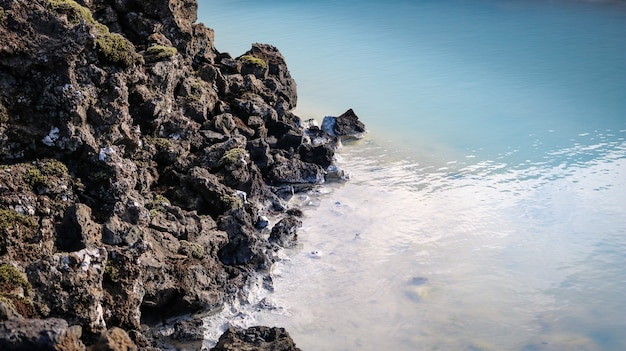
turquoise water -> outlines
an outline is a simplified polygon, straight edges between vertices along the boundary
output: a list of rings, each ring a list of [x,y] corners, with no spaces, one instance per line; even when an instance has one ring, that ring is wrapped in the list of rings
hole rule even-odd
[[[299,346],[307,350],[439,349],[446,350],[626,350],[626,215],[626,6],[623,2],[515,0],[369,1],[214,1],[200,1],[199,20],[214,28],[218,50],[240,56],[254,41],[274,44],[281,50],[299,87],[298,115],[319,120],[326,114],[337,115],[352,107],[371,131],[368,138],[342,149],[340,164],[353,174],[347,184],[329,184],[319,192],[295,197],[293,202],[306,208],[305,225],[299,235],[301,246],[285,253],[287,260],[274,271],[276,291],[268,296],[279,308],[273,312],[256,314],[256,322],[286,326]]]

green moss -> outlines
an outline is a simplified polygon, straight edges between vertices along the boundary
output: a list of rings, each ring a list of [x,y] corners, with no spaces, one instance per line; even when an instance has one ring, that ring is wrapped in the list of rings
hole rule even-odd
[[[222,198],[223,205],[224,204],[227,208],[228,209],[239,208],[243,207],[243,202],[241,198],[237,196],[232,195],[227,195]]]
[[[145,51],[144,55],[147,61],[153,62],[162,61],[170,58],[178,52],[176,48],[174,47],[159,45],[155,45],[150,47]]]
[[[9,265],[4,264],[0,266],[0,291],[4,293],[11,293],[15,288],[22,287],[26,293],[31,289],[31,285],[18,270],[13,267]]]
[[[240,159],[244,158],[246,154],[245,150],[241,148],[233,148],[225,153],[220,159],[218,162],[218,166],[221,167],[234,164]]]
[[[43,162],[40,167],[42,173],[47,176],[51,176],[62,177],[68,174],[68,170],[66,165],[60,161],[54,159],[50,159]]]
[[[186,240],[180,240],[180,246],[178,252],[181,254],[186,255],[191,258],[201,259],[204,258],[205,252],[204,248],[200,244],[190,242]]]
[[[186,98],[187,102],[195,102],[200,100],[204,92],[209,88],[209,84],[205,81],[201,80],[194,80],[190,85],[188,95],[184,98]]]
[[[155,146],[156,149],[161,152],[164,152],[171,148],[172,146],[171,140],[167,138],[155,137],[147,137],[146,140],[149,143]]]
[[[118,283],[120,280],[120,269],[117,267],[111,264],[107,264],[105,267],[104,274],[104,279],[105,279],[113,283]]]
[[[110,33],[107,27],[94,19],[90,9],[82,6],[73,0],[49,0],[49,5],[52,12],[66,16],[68,21],[72,25],[76,25],[83,22],[88,25],[94,26],[97,30],[98,35],[96,39],[96,45],[102,57],[112,63],[128,66],[132,65],[137,59],[134,47],[129,41],[119,34],[115,33]]]
[[[88,177],[89,181],[96,183],[102,183],[108,181],[111,177],[111,176],[108,172],[104,171],[100,171],[89,174]]]
[[[28,216],[24,215],[12,210],[0,210],[0,231],[3,231],[12,228],[16,226],[22,226],[28,228],[37,228],[38,226],[37,222],[32,218]]]
[[[99,30],[103,25],[94,20],[93,16],[91,12],[88,8],[82,6],[73,0],[49,0],[49,6],[52,12],[61,15],[66,15],[68,22],[72,25],[77,25],[83,20],[85,24],[92,25],[99,25]]]
[[[125,38],[119,34],[115,33],[102,33],[96,39],[96,44],[99,51],[103,58],[112,63],[119,64],[126,67],[132,65],[136,60],[136,56],[134,46]]]
[[[266,68],[267,67],[267,63],[263,60],[254,56],[250,55],[244,55],[239,57],[239,60],[246,64],[250,64],[255,65],[262,68]]]
[[[24,181],[29,184],[33,187],[42,186],[46,184],[48,178],[37,168],[33,166],[29,166],[24,176]]]
[[[153,217],[160,213],[166,213],[166,209],[171,205],[170,201],[164,196],[159,194],[155,196],[153,200],[149,203],[147,207],[150,209],[150,215]]]
[[[0,23],[3,23],[6,19],[6,15],[4,10],[1,6],[0,9]]]

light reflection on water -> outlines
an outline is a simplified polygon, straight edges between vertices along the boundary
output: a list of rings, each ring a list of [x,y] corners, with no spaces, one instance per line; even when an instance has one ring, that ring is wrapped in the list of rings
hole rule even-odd
[[[439,349],[447,350],[620,350],[626,347],[622,337],[626,324],[620,313],[626,309],[626,216],[626,143],[615,136],[603,143],[587,142],[545,154],[559,158],[505,167],[495,162],[479,161],[473,164],[465,160],[437,165],[423,165],[369,140],[342,149],[342,164],[352,172],[353,179],[344,185],[328,184],[319,204],[306,208],[304,226],[299,233],[300,247],[288,251],[289,260],[275,268],[275,293],[269,296],[284,310],[259,316],[258,322],[285,326],[302,349],[315,350]],[[310,198],[296,196],[293,201],[306,206]],[[321,259],[311,258],[309,252],[320,251]]]
[[[343,166],[354,175],[346,185],[327,184],[322,194],[293,198],[307,210],[304,226],[299,233],[300,247],[287,252],[289,260],[275,267],[275,292],[269,295],[282,309],[257,316],[257,323],[286,327],[303,350],[624,350],[626,292],[626,80],[622,79],[626,68],[626,9],[622,1],[518,0],[362,1],[213,0],[201,2],[200,19],[216,30],[217,48],[240,56],[252,42],[272,42],[283,52],[298,86],[300,99],[297,113],[304,118],[318,118],[353,108],[371,130],[370,139],[343,150]],[[315,259],[308,253],[319,250]]]

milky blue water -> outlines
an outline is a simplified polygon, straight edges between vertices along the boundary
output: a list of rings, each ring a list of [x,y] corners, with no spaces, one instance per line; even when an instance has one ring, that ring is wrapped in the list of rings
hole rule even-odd
[[[299,87],[298,116],[317,119],[353,108],[371,131],[366,139],[343,147],[339,164],[353,174],[347,184],[330,184],[316,193],[297,196],[292,202],[305,208],[305,224],[299,234],[300,247],[286,252],[286,260],[274,270],[276,291],[266,297],[278,306],[272,313],[258,313],[255,322],[285,326],[301,348],[308,350],[626,350],[626,181],[626,6],[623,2],[537,0],[345,1],[250,1],[200,0],[199,20],[215,29],[216,49],[237,56],[248,50],[252,42],[270,43],[280,48]]]

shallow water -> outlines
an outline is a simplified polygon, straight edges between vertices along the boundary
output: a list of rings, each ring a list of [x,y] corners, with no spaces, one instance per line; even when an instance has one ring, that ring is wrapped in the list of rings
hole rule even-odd
[[[339,164],[353,174],[346,184],[328,184],[317,192],[294,197],[293,202],[306,210],[297,248],[285,252],[286,260],[274,268],[275,293],[261,292],[278,309],[252,315],[239,324],[284,325],[304,350],[415,350],[626,350],[626,295],[626,14],[624,2],[481,0],[405,1],[236,1],[218,0],[201,2],[199,19],[216,30],[216,48],[240,56],[252,42],[271,42],[282,51],[299,86],[299,116],[320,119],[325,114],[338,115],[351,106],[372,132],[366,139],[343,147]]]

